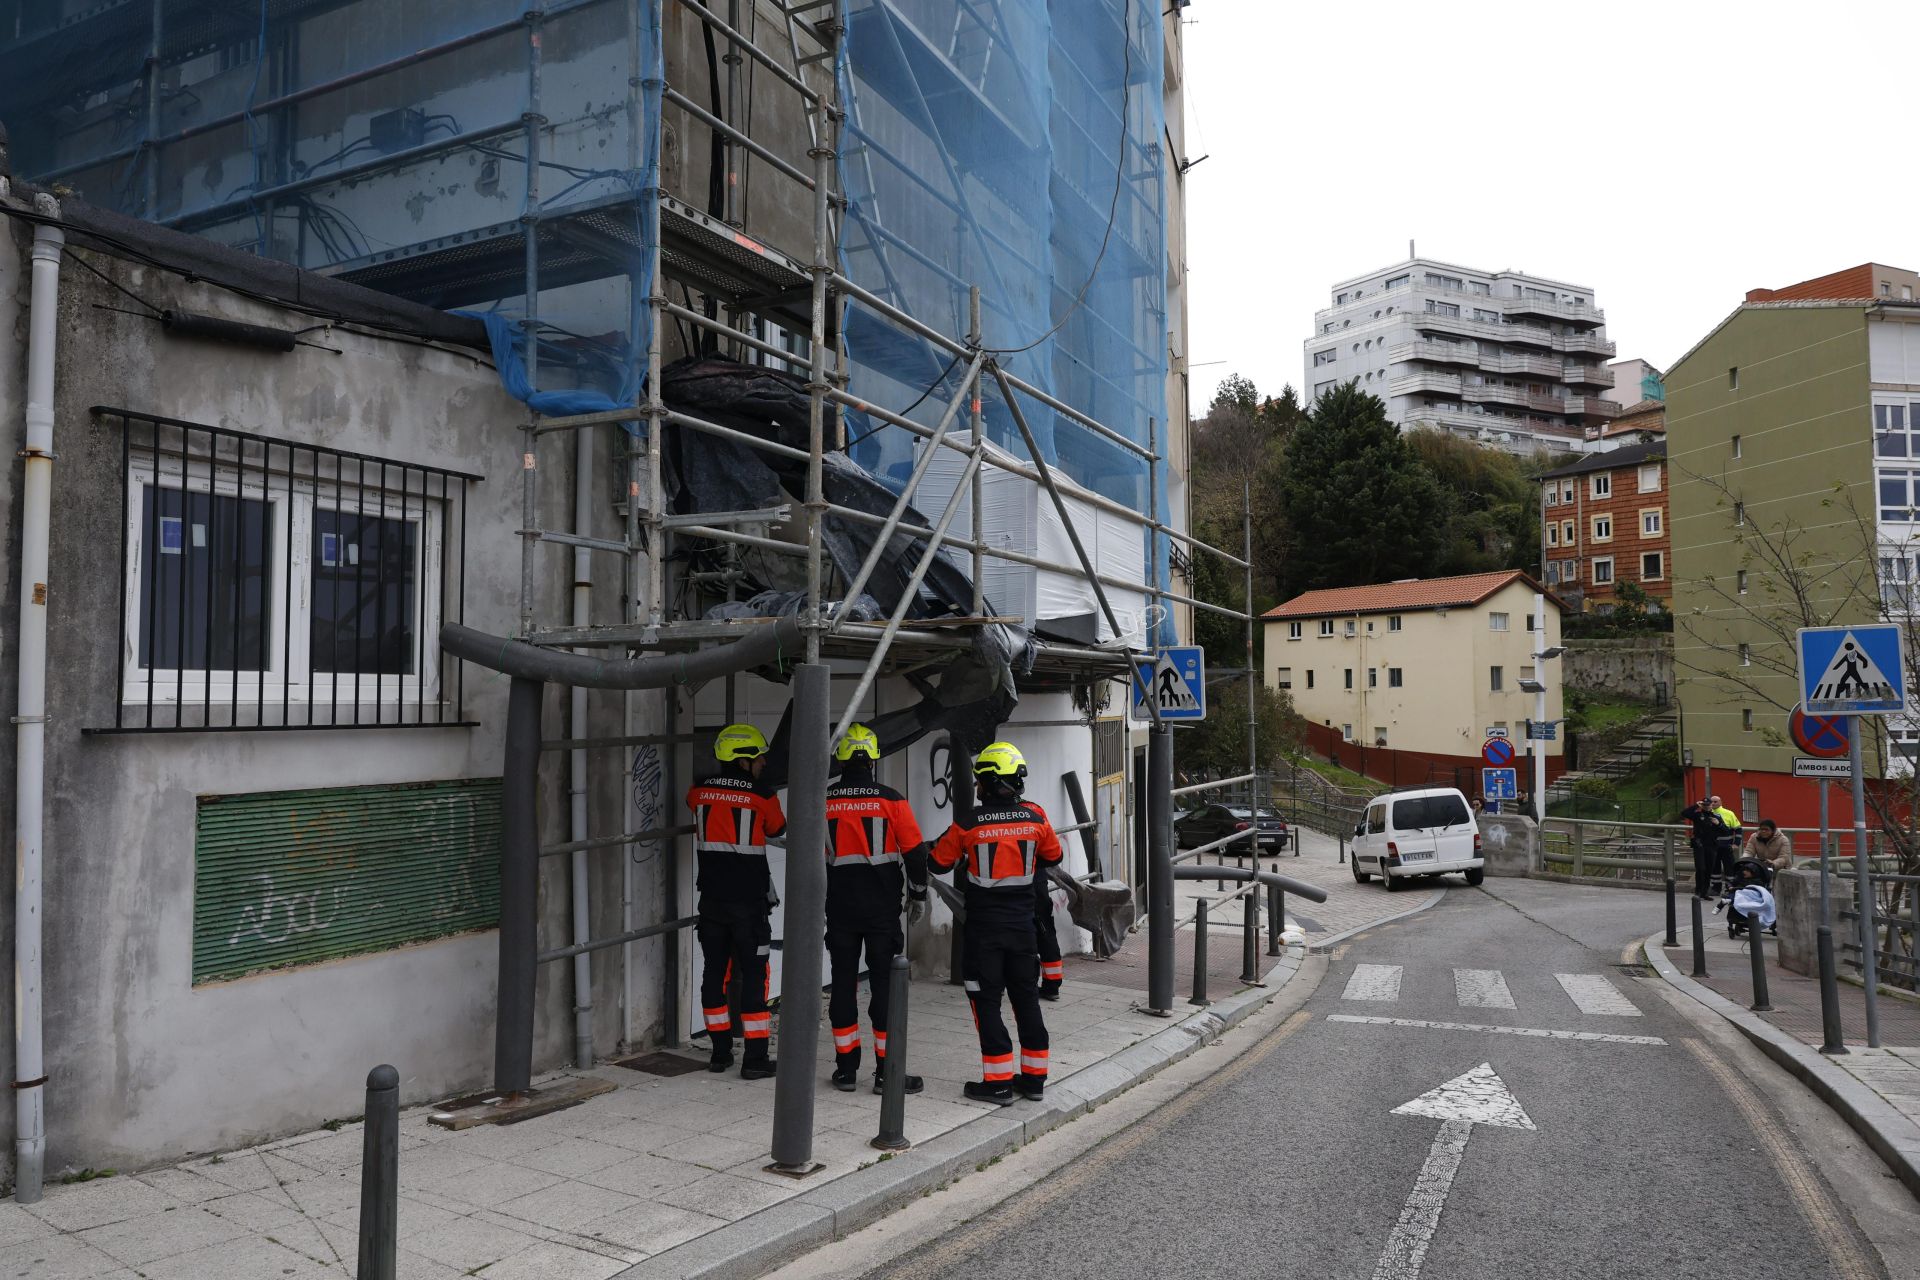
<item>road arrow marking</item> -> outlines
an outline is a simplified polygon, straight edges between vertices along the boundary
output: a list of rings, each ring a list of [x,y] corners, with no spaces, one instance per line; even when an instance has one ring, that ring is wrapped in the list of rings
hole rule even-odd
[[[1392,1114],[1421,1115],[1443,1121],[1410,1195],[1373,1272],[1373,1280],[1417,1280],[1475,1123],[1535,1131],[1535,1125],[1487,1062],[1394,1109]]]

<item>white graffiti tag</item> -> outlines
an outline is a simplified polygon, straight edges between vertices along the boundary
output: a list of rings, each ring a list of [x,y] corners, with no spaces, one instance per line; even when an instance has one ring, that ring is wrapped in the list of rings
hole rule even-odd
[[[253,877],[262,884],[260,898],[241,907],[238,925],[228,941],[230,947],[249,937],[270,943],[280,943],[297,936],[319,932],[327,928],[339,915],[344,887],[318,888],[303,892],[283,893],[276,890],[272,875],[263,874]]]

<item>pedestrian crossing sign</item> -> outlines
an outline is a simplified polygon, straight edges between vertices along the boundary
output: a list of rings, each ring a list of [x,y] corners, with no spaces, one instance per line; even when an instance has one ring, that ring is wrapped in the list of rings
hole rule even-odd
[[[1898,624],[1864,624],[1853,626],[1802,628],[1798,631],[1798,654],[1803,706],[1808,715],[1885,715],[1903,712],[1906,704],[1903,642]]]
[[[1137,722],[1151,722],[1156,708],[1161,720],[1191,722],[1204,720],[1206,714],[1205,695],[1205,653],[1198,645],[1166,649],[1137,661],[1131,701],[1133,719]]]

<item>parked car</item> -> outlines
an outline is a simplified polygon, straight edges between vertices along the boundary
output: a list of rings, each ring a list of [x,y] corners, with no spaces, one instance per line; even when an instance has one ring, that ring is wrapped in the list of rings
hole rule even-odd
[[[1452,788],[1431,788],[1394,793],[1371,800],[1354,832],[1350,861],[1354,880],[1364,883],[1377,873],[1391,892],[1415,877],[1461,872],[1469,885],[1481,885],[1485,873],[1477,824],[1463,792]]]
[[[1291,837],[1290,829],[1274,810],[1261,807],[1256,818],[1253,808],[1210,803],[1189,811],[1176,819],[1174,825],[1176,845],[1180,848],[1195,848],[1247,829],[1257,822],[1256,839],[1261,852],[1277,852],[1287,847]],[[1231,852],[1244,857],[1247,852],[1246,841],[1222,847],[1221,852]]]

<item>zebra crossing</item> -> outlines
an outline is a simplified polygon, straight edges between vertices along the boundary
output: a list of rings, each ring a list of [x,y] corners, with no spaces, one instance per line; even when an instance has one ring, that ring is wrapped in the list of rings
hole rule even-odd
[[[1580,1014],[1599,1017],[1642,1017],[1642,1011],[1603,974],[1552,974],[1560,995]],[[1516,1010],[1516,999],[1502,970],[1454,968],[1451,972],[1456,1003],[1464,1008]],[[1343,990],[1342,1001],[1381,1003],[1399,1002],[1407,976],[1404,966],[1365,963],[1356,965]],[[1566,1011],[1559,998],[1547,997],[1556,1012]],[[1414,973],[1413,986],[1420,986],[1424,974]]]

